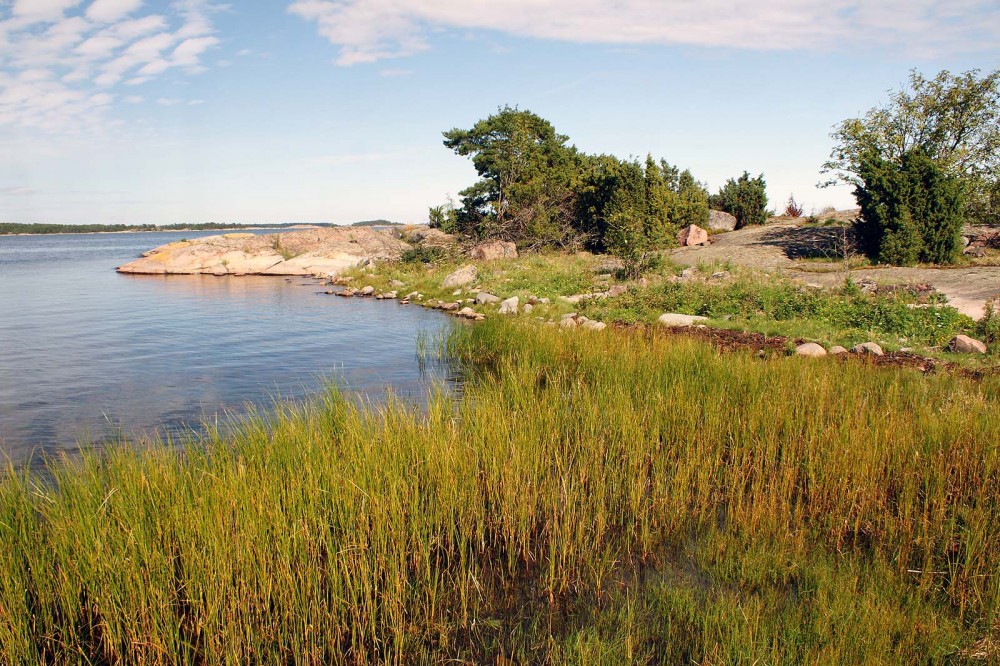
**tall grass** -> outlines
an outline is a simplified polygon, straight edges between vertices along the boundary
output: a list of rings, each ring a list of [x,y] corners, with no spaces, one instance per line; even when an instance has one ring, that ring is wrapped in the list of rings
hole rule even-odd
[[[9,473],[0,491],[0,663],[372,663],[513,662],[592,663],[931,663],[963,660],[996,631],[1000,552],[998,462],[1000,383],[871,368],[863,364],[719,354],[695,342],[648,333],[561,334],[556,330],[493,321],[457,329],[446,350],[471,372],[463,396],[434,395],[425,411],[394,402],[380,408],[362,408],[331,392],[312,403],[249,416],[234,436],[213,435],[181,456],[167,449],[122,449],[55,470],[55,483],[41,486],[28,472]]]

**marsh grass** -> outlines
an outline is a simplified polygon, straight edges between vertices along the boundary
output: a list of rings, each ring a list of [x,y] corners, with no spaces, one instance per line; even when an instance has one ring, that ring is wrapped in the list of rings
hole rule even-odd
[[[211,433],[181,456],[166,447],[120,448],[74,465],[54,465],[54,484],[42,485],[27,471],[8,473],[0,490],[0,663],[487,663],[926,663],[964,660],[970,646],[995,644],[998,607],[1000,382],[877,369],[860,363],[716,353],[699,343],[647,331],[562,334],[556,329],[490,321],[456,329],[442,350],[469,372],[463,396],[433,395],[424,411],[393,401],[378,408],[359,406],[331,391],[305,406],[288,404],[246,417],[234,435]]]

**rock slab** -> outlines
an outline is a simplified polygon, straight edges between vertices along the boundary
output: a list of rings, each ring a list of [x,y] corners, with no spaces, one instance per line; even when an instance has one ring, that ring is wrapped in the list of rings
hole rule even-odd
[[[707,244],[709,240],[709,235],[706,230],[696,225],[689,225],[681,230],[678,235],[678,242],[681,247],[688,247]]]

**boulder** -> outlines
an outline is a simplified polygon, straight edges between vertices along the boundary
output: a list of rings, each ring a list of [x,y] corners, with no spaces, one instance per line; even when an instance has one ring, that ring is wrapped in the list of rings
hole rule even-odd
[[[519,303],[519,298],[515,296],[501,302],[498,313],[502,315],[515,315],[518,313]]]
[[[623,294],[628,291],[628,285],[612,285],[607,292],[607,296],[613,298]]]
[[[478,275],[477,268],[473,265],[469,264],[461,267],[444,278],[442,284],[442,288],[452,288],[462,286],[471,283],[477,279]]]
[[[458,316],[470,319],[475,319],[480,315],[470,307],[466,306],[461,309],[455,313],[457,317]]]
[[[490,293],[486,292],[479,292],[476,296],[475,300],[477,304],[488,304],[497,303],[501,301],[500,297]]]
[[[371,296],[375,291],[374,286],[368,285],[361,289],[358,293],[363,296]]]
[[[658,324],[669,327],[688,327],[700,323],[708,321],[708,317],[690,315],[675,313],[664,313],[658,319]]]
[[[601,331],[606,328],[606,324],[603,322],[588,320],[582,323],[582,328],[589,330],[597,331]]]
[[[523,305],[522,309],[525,314],[529,314],[533,311],[534,307],[531,303],[527,303]]]
[[[959,353],[976,353],[983,354],[987,353],[987,346],[982,342],[973,338],[963,335],[957,335],[949,342],[949,349],[954,352]]]
[[[871,342],[866,342],[854,346],[851,350],[852,353],[859,354],[879,356],[884,356],[884,351],[877,343]]]
[[[572,317],[564,317],[560,320],[558,325],[562,328],[567,329],[575,329],[578,325],[576,320]]]
[[[736,218],[732,215],[723,211],[713,210],[709,210],[708,228],[714,231],[731,231],[735,230],[737,222]]]
[[[827,355],[827,351],[819,344],[811,342],[807,342],[796,347],[795,352],[796,355],[811,357],[822,357]]]
[[[709,243],[709,236],[707,231],[696,225],[689,225],[681,230],[678,235],[678,242],[681,247],[695,246]]]
[[[389,281],[390,286],[397,288],[404,287],[405,283],[397,279],[393,279]]]
[[[845,347],[839,345],[835,345],[830,348],[828,353],[831,355],[840,355],[849,353]]]
[[[460,307],[460,304],[456,302],[452,302],[450,303],[445,303],[438,305],[439,309],[446,311],[458,311]]]
[[[497,241],[493,241],[480,244],[472,248],[469,253],[470,258],[485,261],[491,261],[501,259],[510,259],[517,258],[518,254],[515,243],[511,242]]]

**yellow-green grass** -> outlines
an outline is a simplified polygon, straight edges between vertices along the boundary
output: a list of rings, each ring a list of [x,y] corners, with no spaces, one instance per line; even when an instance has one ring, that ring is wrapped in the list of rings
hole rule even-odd
[[[12,471],[0,486],[0,663],[242,664],[247,663],[691,663],[961,663],[995,637],[1000,586],[999,383],[809,359],[715,353],[705,345],[648,331],[567,332],[509,321],[456,328],[445,351],[466,369],[467,381],[460,397],[437,393],[423,410],[396,402],[366,409],[331,392],[307,405],[279,405],[273,414],[251,416],[231,435],[211,435],[181,455],[167,448],[124,448],[55,469],[51,483]]]

